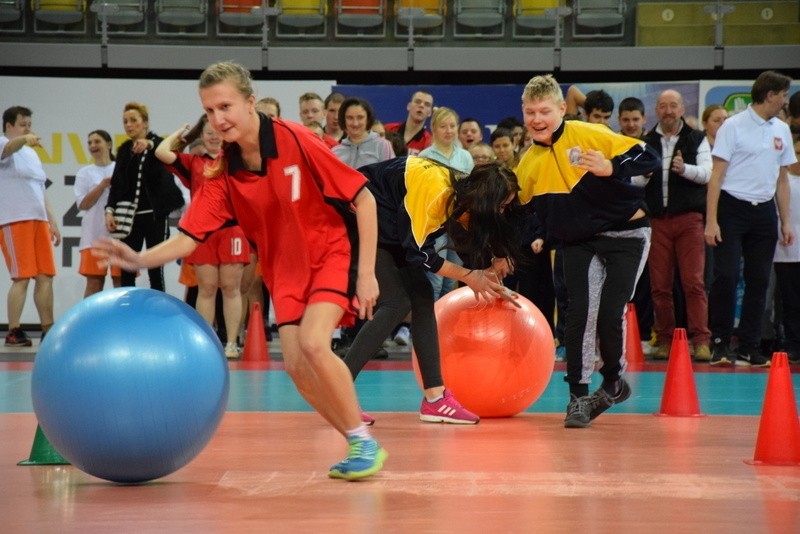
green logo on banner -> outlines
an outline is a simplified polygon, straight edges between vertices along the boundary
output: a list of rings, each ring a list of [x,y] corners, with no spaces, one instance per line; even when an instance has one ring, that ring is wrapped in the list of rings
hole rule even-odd
[[[752,96],[748,93],[734,93],[727,96],[723,104],[723,105],[731,114],[735,114],[745,110],[752,101]]]

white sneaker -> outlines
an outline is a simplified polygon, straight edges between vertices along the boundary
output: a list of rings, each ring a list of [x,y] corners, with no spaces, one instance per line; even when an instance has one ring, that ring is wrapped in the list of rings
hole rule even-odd
[[[225,347],[224,351],[227,359],[236,359],[240,357],[240,350],[238,346],[235,342],[228,342]]]
[[[410,345],[411,341],[411,336],[409,328],[405,326],[401,326],[398,330],[394,337],[393,341],[398,345],[402,346],[406,346]]]

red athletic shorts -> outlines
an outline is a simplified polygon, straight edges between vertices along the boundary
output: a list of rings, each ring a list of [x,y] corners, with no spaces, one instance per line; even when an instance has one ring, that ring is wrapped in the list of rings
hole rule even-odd
[[[250,264],[250,247],[240,226],[232,226],[223,228],[214,232],[185,259],[188,263],[197,265],[202,264],[218,265],[235,263]]]
[[[335,304],[344,310],[344,315],[340,323],[343,327],[354,325],[357,313],[354,294],[356,274],[355,268],[351,269],[351,255],[333,251],[310,274],[310,278],[304,281],[293,273],[275,273],[271,276],[267,271],[262,275],[269,290],[278,326],[290,324],[299,324],[308,305],[319,302],[326,302]]]
[[[45,221],[35,220],[26,220],[0,226],[0,243],[9,273],[12,279],[29,279],[41,275],[55,276],[56,270],[49,223]]]

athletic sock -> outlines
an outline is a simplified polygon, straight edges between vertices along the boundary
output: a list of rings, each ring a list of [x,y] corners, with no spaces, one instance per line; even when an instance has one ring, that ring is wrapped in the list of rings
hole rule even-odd
[[[371,439],[371,434],[369,430],[367,425],[362,423],[359,427],[345,432],[348,440],[349,441],[354,438],[363,439]]]
[[[575,396],[579,398],[584,397],[589,395],[589,388],[588,384],[569,384],[570,394]]]

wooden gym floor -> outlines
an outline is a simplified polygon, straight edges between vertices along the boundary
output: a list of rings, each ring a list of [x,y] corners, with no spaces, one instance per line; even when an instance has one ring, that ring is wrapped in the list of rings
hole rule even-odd
[[[695,379],[703,418],[657,417],[664,380],[665,364],[647,363],[641,371],[627,374],[634,391],[631,399],[598,418],[588,430],[563,429],[566,387],[561,380],[564,364],[558,364],[546,391],[530,410],[510,419],[484,420],[475,427],[424,424],[416,419],[420,396],[406,353],[392,352],[389,361],[372,362],[357,382],[361,403],[377,420],[373,432],[391,454],[383,473],[356,484],[327,478],[327,468],[345,455],[345,442],[300,400],[282,369],[278,353],[266,364],[232,363],[230,404],[218,432],[204,451],[186,467],[165,478],[137,486],[120,486],[87,475],[70,466],[19,467],[15,463],[28,457],[36,425],[30,402],[30,373],[33,351],[5,350],[0,359],[0,533],[77,532],[173,532],[446,533],[613,532],[800,533],[800,467],[751,466],[743,462],[753,457],[768,370],[711,370],[707,365],[695,364]],[[792,378],[796,399],[800,388],[797,365]]]

